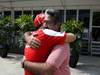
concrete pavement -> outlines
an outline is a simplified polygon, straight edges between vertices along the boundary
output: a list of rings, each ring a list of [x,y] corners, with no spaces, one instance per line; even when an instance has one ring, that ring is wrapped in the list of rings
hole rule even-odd
[[[80,58],[76,68],[71,68],[71,75],[100,75],[100,57],[90,56],[80,56]]]
[[[71,68],[71,74],[74,75],[100,75],[100,57],[86,56],[80,56],[80,58],[78,64],[76,68]],[[23,75],[23,69],[21,67],[20,62],[22,58],[22,55],[14,54],[8,54],[8,57],[6,58],[1,58],[0,56],[0,75]]]
[[[22,58],[22,55],[14,54],[9,54],[7,58],[1,58],[0,56],[0,75],[23,75],[23,69],[21,67],[20,62]]]

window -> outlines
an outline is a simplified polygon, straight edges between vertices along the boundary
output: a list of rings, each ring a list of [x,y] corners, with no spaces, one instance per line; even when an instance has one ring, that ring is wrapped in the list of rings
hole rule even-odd
[[[22,13],[27,14],[31,14],[31,11],[25,11]]]
[[[11,16],[11,11],[4,11],[4,16]]]
[[[33,14],[34,19],[36,15],[42,13],[42,10],[35,10],[34,9]]]
[[[15,16],[13,17],[18,18],[21,14],[22,16],[22,11],[16,11],[14,12]]]
[[[100,24],[100,11],[96,12],[93,12],[93,19],[92,23],[93,21],[93,26],[94,26],[96,27],[92,27],[92,40],[97,41],[99,41],[100,43],[100,34],[99,36],[100,30],[100,26],[99,28]]]
[[[59,10],[60,14],[60,20],[62,24],[64,21],[64,10]]]
[[[0,20],[2,17],[2,12],[0,12]]]
[[[100,12],[93,12],[93,25],[96,26],[100,26]]]
[[[66,21],[70,19],[76,19],[76,10],[66,10]]]
[[[79,21],[83,21],[85,23],[83,24],[85,28],[89,28],[89,22],[90,14],[90,10],[79,10]]]

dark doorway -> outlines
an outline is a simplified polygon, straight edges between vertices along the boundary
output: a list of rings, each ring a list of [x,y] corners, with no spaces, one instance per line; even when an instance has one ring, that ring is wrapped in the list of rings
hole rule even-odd
[[[100,33],[99,35],[100,31],[100,12],[93,12],[93,20],[92,33],[92,41],[100,41]]]

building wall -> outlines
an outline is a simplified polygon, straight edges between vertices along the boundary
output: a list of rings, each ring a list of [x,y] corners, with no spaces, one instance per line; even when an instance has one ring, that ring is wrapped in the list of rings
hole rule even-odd
[[[100,0],[39,0],[31,1],[27,0],[29,1],[23,1],[25,0],[21,1],[17,0],[19,1],[16,0],[16,2],[11,2],[13,3],[7,2],[0,2],[0,6],[2,10],[6,10],[12,8],[10,7],[14,7],[15,10],[19,10],[20,9],[21,11],[22,7],[24,9],[28,9],[28,10],[32,9],[36,10],[37,8],[37,10],[49,8],[62,9],[66,8],[67,9],[100,9]]]
[[[100,0],[41,0],[43,1],[39,0],[34,0],[36,1],[23,1],[13,2],[11,6],[10,4],[12,3],[8,3],[0,2],[0,12],[3,12],[0,14],[4,15],[11,15],[11,14],[9,14],[9,12],[12,13],[12,18],[14,19],[15,16],[15,18],[19,16],[19,14],[18,16],[19,11],[16,10],[20,10],[20,16],[22,14],[24,14],[24,12],[30,10],[31,14],[36,14],[37,11],[37,10],[41,10],[38,12],[41,12],[46,9],[48,8],[52,8],[60,10],[61,12],[62,17],[61,17],[64,22],[68,19],[71,18],[76,18],[76,20],[83,21],[87,32],[86,33],[88,37],[86,38],[87,42],[88,43],[89,43],[89,47],[88,46],[87,44],[87,48],[88,50],[86,51],[92,54],[91,51],[92,53],[92,49],[90,49],[90,47],[93,47],[90,44],[91,43],[87,41],[91,41],[90,37],[91,37],[90,33],[92,30],[91,25],[92,27],[93,12],[95,10],[99,11],[100,9]],[[36,12],[34,12],[35,10]],[[12,8],[12,11],[11,10]]]
[[[81,9],[100,9],[100,0],[65,0],[65,2],[64,2],[66,6],[66,8],[71,8],[76,9],[74,8]]]

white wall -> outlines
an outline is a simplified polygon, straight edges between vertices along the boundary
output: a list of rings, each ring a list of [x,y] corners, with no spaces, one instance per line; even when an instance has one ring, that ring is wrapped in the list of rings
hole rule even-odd
[[[34,1],[30,0],[25,1],[23,0],[24,1],[17,0],[19,1],[15,0],[18,2],[13,2],[12,5],[15,9],[23,8],[24,9],[30,9],[28,8],[37,9],[44,9],[52,7],[51,8],[59,9],[63,9],[63,5],[64,5],[66,9],[100,9],[100,0],[32,0]],[[2,10],[6,9],[11,8],[11,3],[0,2],[0,7],[4,9]]]
[[[66,6],[66,8],[73,8],[86,9],[100,9],[100,0],[65,0],[65,2],[64,2]]]

